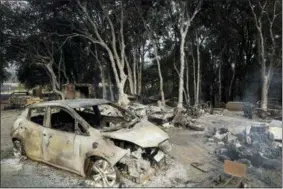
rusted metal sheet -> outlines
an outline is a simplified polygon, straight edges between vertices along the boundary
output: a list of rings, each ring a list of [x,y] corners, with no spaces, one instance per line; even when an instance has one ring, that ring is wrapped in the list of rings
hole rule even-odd
[[[242,177],[246,176],[247,168],[248,167],[244,164],[228,160],[225,160],[224,163],[224,172],[227,174],[237,177]]]

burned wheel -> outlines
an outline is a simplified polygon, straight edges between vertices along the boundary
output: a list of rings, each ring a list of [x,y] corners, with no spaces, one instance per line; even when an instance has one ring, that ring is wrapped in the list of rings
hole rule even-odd
[[[117,178],[117,173],[115,169],[108,161],[101,159],[94,162],[91,168],[91,175],[90,175],[94,182],[94,186],[97,187],[111,187],[115,185]]]
[[[25,154],[24,149],[22,143],[18,140],[16,140],[12,143],[14,144],[13,153],[15,157],[20,158],[24,156]]]

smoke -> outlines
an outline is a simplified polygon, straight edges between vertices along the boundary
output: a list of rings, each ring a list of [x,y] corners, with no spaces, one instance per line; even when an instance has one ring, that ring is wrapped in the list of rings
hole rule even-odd
[[[244,83],[244,85],[239,87],[243,87],[244,88],[240,90],[243,91],[242,100],[242,101],[247,102],[249,102],[255,104],[259,99],[260,101],[260,89],[261,81],[260,74],[260,70],[257,70],[250,74],[247,74]]]
[[[245,84],[243,85],[244,89],[242,90],[243,91],[242,101],[249,102],[254,104],[261,99],[261,74],[259,69],[251,74],[248,74],[246,77]],[[268,99],[269,105],[278,105],[282,103],[282,78],[281,67],[273,70],[273,74],[272,76],[268,94]]]

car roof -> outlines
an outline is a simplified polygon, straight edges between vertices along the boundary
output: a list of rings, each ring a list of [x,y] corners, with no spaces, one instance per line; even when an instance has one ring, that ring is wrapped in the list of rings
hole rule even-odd
[[[93,106],[103,104],[110,103],[110,101],[103,99],[73,99],[69,100],[58,100],[50,101],[39,103],[34,104],[29,106],[30,107],[36,107],[53,106],[68,106],[72,108],[78,108],[82,107]]]

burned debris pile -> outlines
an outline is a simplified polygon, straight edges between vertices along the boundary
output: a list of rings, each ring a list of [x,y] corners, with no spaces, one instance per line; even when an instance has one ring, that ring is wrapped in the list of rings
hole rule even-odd
[[[171,145],[168,141],[164,142],[160,148],[142,148],[136,145],[134,145],[128,142],[123,141],[123,142],[116,140],[115,143],[118,146],[127,150],[129,152],[118,162],[117,166],[122,176],[135,183],[139,184],[143,184],[147,183],[150,178],[158,171],[167,169],[171,163],[172,159],[168,155],[168,153],[171,149]]]
[[[151,163],[149,159],[141,157],[146,153],[144,153],[141,148],[137,149],[137,150],[130,153],[124,158],[123,158],[119,164],[120,169],[122,174],[127,177],[131,180],[137,183],[143,184],[147,180],[147,176],[148,177],[156,171],[151,167]]]
[[[254,115],[257,115],[259,118],[264,119],[270,118],[280,120],[282,120],[282,108],[280,107],[276,107],[276,109],[272,109],[270,108],[266,110],[261,109],[250,103],[244,103],[243,106],[244,117],[251,119],[253,119]]]
[[[216,150],[215,152],[218,158],[223,161],[225,160],[229,160],[241,162],[247,164],[249,168],[252,166],[275,170],[281,170],[282,164],[281,159],[282,161],[282,147],[275,141],[273,133],[269,131],[269,127],[263,124],[255,124],[250,127],[247,127],[242,133],[235,135],[231,133],[226,129],[218,129],[210,139],[209,137],[209,141],[222,141],[224,145]]]
[[[196,118],[197,118],[209,111],[204,108],[191,107],[186,109],[182,109],[174,108],[167,106],[162,106],[144,105],[136,103],[134,103],[127,107],[127,109],[135,113],[139,118],[145,118],[149,121],[160,126],[163,126],[164,128],[175,127],[180,127],[199,131],[203,131],[204,127],[196,122]]]

